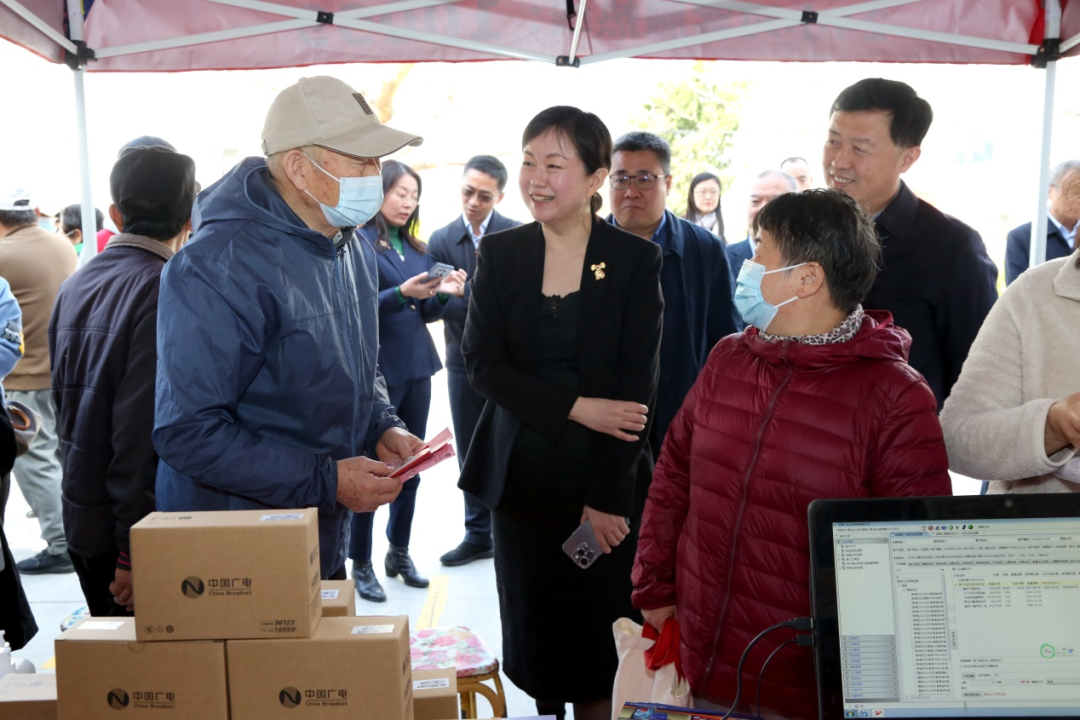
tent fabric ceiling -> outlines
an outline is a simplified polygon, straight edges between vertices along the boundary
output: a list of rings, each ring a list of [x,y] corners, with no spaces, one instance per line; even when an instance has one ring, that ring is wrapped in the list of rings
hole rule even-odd
[[[263,3],[250,0],[84,0],[86,42],[99,56],[86,66],[90,72],[249,69],[357,62],[472,61],[516,57],[550,61],[569,52],[572,36],[564,0],[405,0],[279,0]],[[1041,34],[1042,10],[1039,0],[878,0],[856,5],[853,0],[762,0],[754,5],[726,0],[727,8],[710,7],[710,0],[590,0],[578,51],[583,63],[624,56],[698,59],[1026,64],[1031,56],[1016,49]],[[64,53],[59,44],[18,16],[13,8],[21,6],[64,35],[65,0],[0,0],[0,35],[52,61],[61,63]],[[865,31],[868,22],[924,33],[941,33],[1006,42],[1007,49],[976,47]],[[1063,3],[1061,38],[1080,36],[1080,0]],[[183,38],[208,34],[206,43],[153,50],[163,41],[186,42]],[[315,11],[334,13],[334,24],[316,24]],[[819,14],[818,24],[800,22],[798,16],[808,9]],[[231,37],[247,27],[266,34]],[[1078,45],[1068,55],[1080,53]]]

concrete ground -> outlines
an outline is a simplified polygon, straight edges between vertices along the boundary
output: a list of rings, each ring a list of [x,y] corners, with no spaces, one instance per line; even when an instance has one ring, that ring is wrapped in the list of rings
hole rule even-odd
[[[498,658],[502,656],[500,616],[492,559],[454,568],[443,567],[437,559],[463,539],[464,508],[460,490],[456,489],[457,465],[453,459],[422,475],[410,549],[416,566],[432,580],[428,590],[408,588],[399,579],[385,579],[381,566],[388,544],[384,531],[388,514],[385,508],[376,513],[373,560],[388,597],[387,603],[373,603],[358,599],[358,615],[409,615],[411,628],[467,625],[481,636]],[[40,629],[36,638],[14,656],[27,658],[42,671],[52,671],[53,645],[63,619],[85,605],[75,573],[60,575],[23,576],[23,582]],[[33,555],[44,548],[37,520],[25,518],[28,508],[14,480],[7,510],[5,531],[17,562]],[[446,374],[443,370],[433,378],[432,403],[428,427],[429,438],[445,428],[452,428],[446,385]],[[535,715],[535,706],[530,698],[503,676],[510,717]],[[954,492],[962,494],[978,493],[978,484],[965,478],[954,477]],[[443,348],[441,323],[431,327],[440,354]],[[480,717],[490,716],[490,707],[480,698]]]

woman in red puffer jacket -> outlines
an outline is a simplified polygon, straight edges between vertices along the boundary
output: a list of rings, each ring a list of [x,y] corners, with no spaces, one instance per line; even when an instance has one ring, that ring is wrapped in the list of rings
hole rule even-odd
[[[759,240],[754,258],[742,266],[735,301],[748,325],[746,332],[720,340],[670,428],[656,467],[643,519],[633,578],[633,602],[657,628],[673,613],[680,622],[683,665],[698,708],[728,708],[736,693],[736,669],[742,652],[754,636],[771,625],[810,613],[807,507],[814,499],[950,495],[947,457],[933,394],[923,378],[906,363],[911,336],[893,324],[889,312],[863,311],[860,304],[873,282],[882,255],[871,222],[854,201],[837,191],[815,190],[778,197],[758,213],[753,225]],[[766,718],[818,718],[812,649],[791,646],[776,655],[762,684],[761,700]],[[755,698],[758,671],[770,653],[793,633],[778,630],[756,645],[744,665],[741,700]]]

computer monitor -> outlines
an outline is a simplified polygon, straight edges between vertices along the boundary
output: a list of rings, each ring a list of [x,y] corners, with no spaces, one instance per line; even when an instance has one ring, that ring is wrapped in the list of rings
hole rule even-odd
[[[818,501],[810,505],[811,581],[820,717],[824,720],[843,718],[1080,718],[1080,493],[1060,495],[1014,495]]]

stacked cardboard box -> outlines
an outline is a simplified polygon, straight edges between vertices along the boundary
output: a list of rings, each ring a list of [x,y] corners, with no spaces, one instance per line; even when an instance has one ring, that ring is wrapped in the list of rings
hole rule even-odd
[[[355,589],[352,581],[322,581],[322,617],[356,617]]]
[[[413,672],[413,691],[415,720],[439,720],[443,718],[456,717],[459,713],[459,703],[457,687],[457,675],[455,667],[443,670],[418,670]]]
[[[320,580],[317,511],[311,509],[268,513],[256,511],[224,512],[154,513],[131,528],[136,619],[87,619],[56,640],[58,718],[62,720],[115,718],[117,709],[134,720],[167,716],[173,720],[230,720],[315,717],[331,709],[336,717],[372,717],[413,720],[412,680],[407,617],[356,618],[351,584],[325,584]]]
[[[57,720],[56,676],[51,674],[10,674],[0,677],[0,717],[4,720]]]

